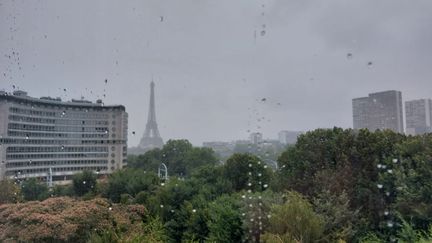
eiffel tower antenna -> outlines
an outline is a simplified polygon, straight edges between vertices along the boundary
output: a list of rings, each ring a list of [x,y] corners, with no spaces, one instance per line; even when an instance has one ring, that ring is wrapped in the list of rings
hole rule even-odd
[[[157,124],[156,119],[155,104],[155,100],[154,89],[155,85],[152,77],[152,81],[150,84],[150,100],[149,107],[148,118],[145,131],[139,145],[140,148],[146,151],[156,148],[162,148],[163,144],[163,141],[159,133]]]

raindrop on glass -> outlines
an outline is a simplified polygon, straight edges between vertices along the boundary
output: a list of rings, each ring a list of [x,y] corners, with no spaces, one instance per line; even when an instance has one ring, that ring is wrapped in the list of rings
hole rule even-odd
[[[387,227],[392,228],[394,225],[395,224],[391,221],[388,221],[387,223]]]

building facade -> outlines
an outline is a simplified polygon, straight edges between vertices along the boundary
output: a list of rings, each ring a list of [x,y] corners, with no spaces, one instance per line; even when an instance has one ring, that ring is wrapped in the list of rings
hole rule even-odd
[[[404,131],[403,119],[402,96],[401,91],[383,91],[385,92],[372,93],[365,97],[357,98],[352,100],[353,118],[353,125],[354,129],[366,128],[372,131],[379,130],[389,129],[402,134]]]
[[[431,119],[432,120],[432,99],[420,99],[418,100],[414,100],[405,102],[406,122],[406,130],[407,134],[412,135],[418,135],[426,133],[432,133]]]
[[[295,144],[299,135],[303,134],[303,132],[295,131],[287,131],[283,130],[285,131],[280,131],[278,134],[278,139],[280,143],[284,145],[291,144]]]
[[[249,137],[250,141],[250,143],[255,145],[259,144],[263,142],[263,137],[262,133],[258,132],[254,132],[256,133],[251,133]]]
[[[97,103],[81,100],[74,100],[67,102],[62,102],[60,98],[55,99],[47,97],[37,98],[28,97],[26,92],[17,91],[12,94],[0,92],[0,179],[7,178],[23,179],[32,177],[59,181],[70,180],[72,175],[83,170],[91,170],[100,175],[109,174],[116,170],[120,169],[126,165],[127,149],[127,130],[128,116],[124,106],[104,106],[100,99]]]

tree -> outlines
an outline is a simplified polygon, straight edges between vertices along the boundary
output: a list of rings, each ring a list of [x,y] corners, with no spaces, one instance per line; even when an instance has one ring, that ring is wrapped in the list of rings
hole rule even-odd
[[[276,205],[272,208],[269,221],[269,226],[267,231],[263,236],[264,242],[278,242],[276,239],[282,239],[279,242],[302,242],[306,243],[318,241],[323,236],[324,226],[323,219],[313,211],[312,205],[304,198],[300,194],[293,192],[288,192],[287,197],[287,201],[281,205]]]
[[[209,213],[209,218],[207,223],[209,231],[208,242],[224,242],[228,243],[231,242],[235,243],[237,242],[241,242],[243,237],[243,233],[242,220],[240,212],[240,207],[239,203],[232,197],[226,196],[222,196],[209,204],[208,215]]]
[[[267,189],[269,185],[272,172],[270,168],[265,164],[257,157],[252,155],[246,154],[234,154],[229,158],[224,166],[224,174],[225,178],[229,180],[232,185],[234,190],[239,191],[244,189],[248,190],[249,189],[255,191],[261,191]]]
[[[39,182],[36,178],[31,178],[22,182],[21,186],[21,190],[23,195],[24,200],[28,201],[39,200],[44,200],[49,197],[48,192],[48,186],[44,183]]]
[[[97,177],[96,176],[92,171],[86,170],[84,172],[78,173],[73,176],[72,182],[73,188],[75,195],[79,196],[83,196],[85,194],[90,192],[94,192],[96,189],[96,181]]]
[[[143,191],[151,193],[158,188],[156,187],[160,184],[160,180],[155,173],[151,172],[147,172],[143,170],[139,169],[127,169],[121,170],[115,172],[108,177],[108,184],[104,195],[110,199],[114,202],[120,202],[121,196],[123,194],[128,194],[133,197],[134,197],[139,193]]]
[[[9,203],[15,203],[21,201],[21,192],[19,186],[14,183],[13,181],[9,180],[1,180],[0,183],[0,204]]]
[[[192,171],[202,166],[216,164],[217,160],[213,150],[209,148],[203,148],[193,147],[191,143],[187,140],[169,140],[163,147],[162,149],[157,149],[151,150],[140,156],[130,156],[129,167],[134,168],[141,168],[148,171],[156,172],[160,164],[164,163],[167,165],[170,176],[178,176],[182,177],[192,175]]]
[[[411,137],[405,142],[400,145],[400,157],[395,172],[396,187],[398,195],[396,202],[396,209],[400,212],[403,217],[411,220],[414,227],[414,229],[427,230],[430,225],[432,225],[432,162],[432,134],[430,134],[421,136]]]

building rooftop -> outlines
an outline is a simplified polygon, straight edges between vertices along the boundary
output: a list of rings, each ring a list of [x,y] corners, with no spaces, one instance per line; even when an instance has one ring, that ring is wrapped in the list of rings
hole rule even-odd
[[[12,93],[8,93],[4,91],[0,91],[0,100],[6,100],[18,102],[28,102],[34,104],[47,105],[64,106],[82,108],[89,108],[108,109],[112,109],[112,108],[124,110],[126,108],[122,105],[113,105],[105,106],[102,100],[98,100],[94,103],[90,101],[82,99],[73,99],[69,101],[62,101],[60,97],[54,98],[50,97],[46,97],[37,98],[28,96],[27,92],[21,90],[17,90]]]

